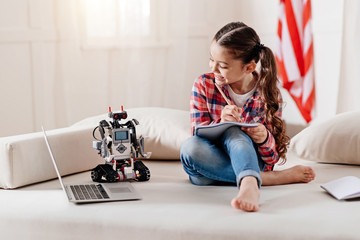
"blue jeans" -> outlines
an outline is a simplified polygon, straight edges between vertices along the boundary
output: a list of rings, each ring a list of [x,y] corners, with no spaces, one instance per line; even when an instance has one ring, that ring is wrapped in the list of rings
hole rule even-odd
[[[215,142],[212,142],[204,138],[193,136],[186,140],[183,144],[180,151],[181,155],[181,160],[185,171],[189,176],[190,181],[196,185],[220,185],[228,183],[237,184],[238,188],[240,185],[241,179],[247,176],[254,176],[258,181],[259,189],[261,185],[260,171],[264,170],[265,163],[261,158],[258,153],[255,145],[251,138],[238,127],[231,127],[224,132],[220,139]]]

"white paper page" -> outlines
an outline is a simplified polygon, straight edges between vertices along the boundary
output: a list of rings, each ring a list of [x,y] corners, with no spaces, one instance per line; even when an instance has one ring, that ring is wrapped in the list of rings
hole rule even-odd
[[[327,191],[332,195],[339,200],[348,199],[358,197],[360,197],[360,180],[358,177],[352,176],[346,176],[321,185],[321,187]]]

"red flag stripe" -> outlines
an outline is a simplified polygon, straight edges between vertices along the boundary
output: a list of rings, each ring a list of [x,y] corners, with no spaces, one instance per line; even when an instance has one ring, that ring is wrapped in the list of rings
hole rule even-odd
[[[309,68],[312,66],[313,62],[313,43],[311,42],[310,46],[305,56],[304,62],[305,64],[305,72],[308,72]]]
[[[303,54],[302,45],[300,38],[299,29],[298,31],[295,15],[293,9],[291,0],[286,0],[285,3],[285,13],[287,21],[288,28],[290,35],[293,48],[297,62],[299,70],[301,76],[305,76],[304,75]]]
[[[307,25],[310,20],[311,16],[311,1],[309,0],[308,2],[307,0],[304,6],[303,15],[303,27],[304,29],[306,25]]]
[[[276,59],[278,63],[278,71],[280,74],[282,79],[283,87],[287,89],[290,89],[292,84],[292,82],[290,82],[289,83],[288,78],[285,68],[283,61],[279,61],[279,60],[276,56]]]
[[[281,32],[282,34],[282,23],[279,19],[278,24],[278,32],[277,32],[280,39],[281,39],[282,35]]]
[[[311,113],[311,109],[312,110],[314,106],[315,92],[315,88],[313,88],[308,98],[307,99],[306,103],[304,105],[306,110]]]

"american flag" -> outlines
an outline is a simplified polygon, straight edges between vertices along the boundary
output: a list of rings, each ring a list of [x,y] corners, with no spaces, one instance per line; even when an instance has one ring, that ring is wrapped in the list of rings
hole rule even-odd
[[[280,9],[278,25],[278,48],[276,52],[276,58],[278,65],[279,72],[278,73],[283,86],[289,93],[294,100],[307,124],[312,120],[315,107],[315,86],[313,54],[313,41],[311,27],[311,0],[280,0]]]

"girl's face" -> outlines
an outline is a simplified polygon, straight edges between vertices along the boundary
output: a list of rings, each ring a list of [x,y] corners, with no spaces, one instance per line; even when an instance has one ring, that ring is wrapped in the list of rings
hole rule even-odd
[[[209,65],[211,69],[215,76],[215,80],[217,84],[221,85],[230,84],[235,84],[239,83],[241,85],[247,85],[247,81],[252,81],[253,77],[251,73],[255,70],[256,65],[255,63],[243,64],[240,59],[235,59],[228,49],[217,44],[216,41],[213,41],[210,48],[210,58]]]

